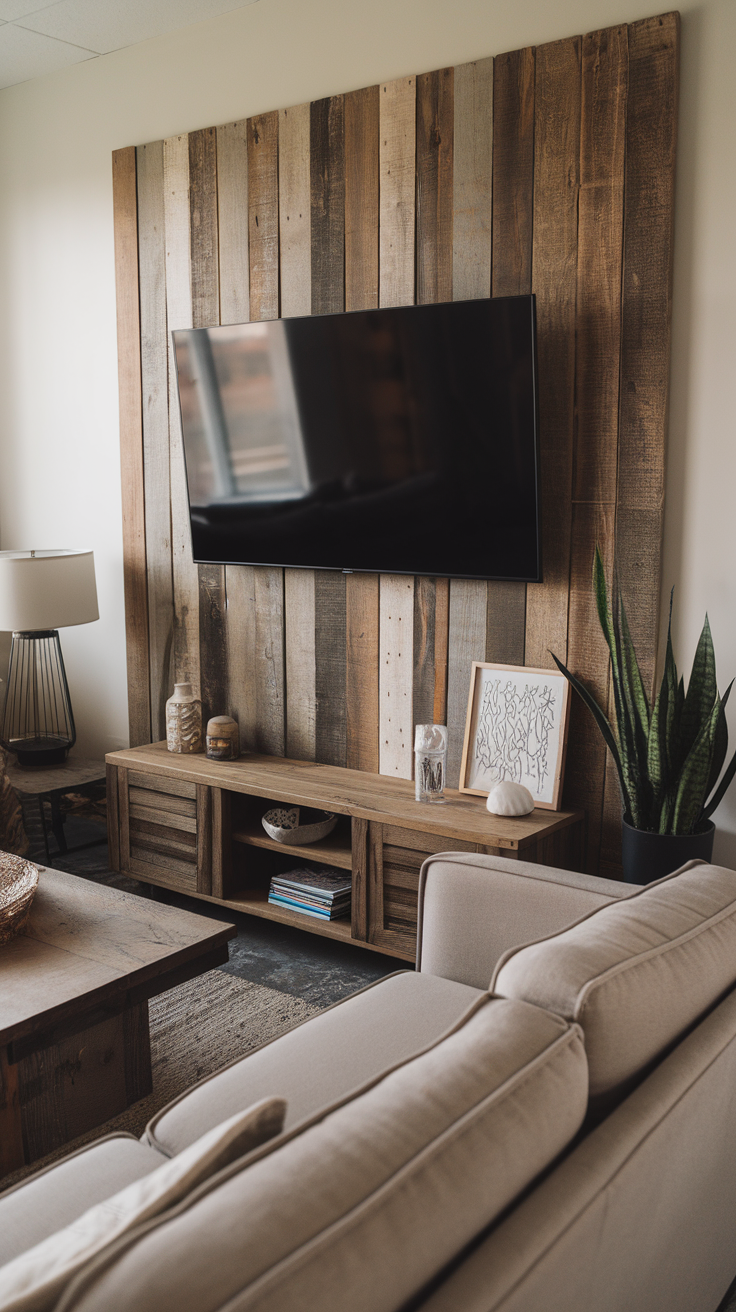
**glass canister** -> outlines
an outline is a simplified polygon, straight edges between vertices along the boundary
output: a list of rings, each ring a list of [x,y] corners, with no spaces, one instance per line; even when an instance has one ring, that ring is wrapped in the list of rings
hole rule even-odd
[[[165,714],[167,747],[170,752],[193,754],[202,751],[202,713],[201,702],[194,696],[191,683],[177,683],[172,696],[167,700]]]
[[[446,725],[416,725],[415,730],[415,797],[418,802],[443,803],[446,777],[448,732]]]

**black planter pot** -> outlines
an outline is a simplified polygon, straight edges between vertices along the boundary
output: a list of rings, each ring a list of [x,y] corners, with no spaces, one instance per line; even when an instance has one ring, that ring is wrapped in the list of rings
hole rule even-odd
[[[685,835],[662,835],[633,828],[624,819],[622,837],[622,853],[623,875],[625,882],[644,885],[671,873],[689,861],[699,858],[709,862],[712,857],[715,827],[711,820],[701,832]]]

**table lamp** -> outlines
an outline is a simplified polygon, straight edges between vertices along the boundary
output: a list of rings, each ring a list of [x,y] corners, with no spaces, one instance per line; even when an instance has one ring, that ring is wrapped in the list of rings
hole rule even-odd
[[[0,735],[1,745],[17,755],[21,767],[62,764],[77,739],[58,628],[91,622],[99,618],[93,552],[72,550],[23,551],[0,551],[0,631],[12,631],[12,640]]]

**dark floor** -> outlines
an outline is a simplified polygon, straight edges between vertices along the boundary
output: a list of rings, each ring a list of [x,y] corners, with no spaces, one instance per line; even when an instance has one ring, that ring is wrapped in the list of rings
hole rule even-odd
[[[325,1007],[389,973],[409,968],[406,962],[273,922],[239,914],[229,909],[157,888],[153,894],[162,901],[197,913],[237,924],[238,934],[230,943],[230,961],[222,969],[229,973]],[[149,896],[151,887],[109,870],[106,844],[63,855],[59,854],[54,838],[49,837],[53,865],[60,869],[143,896]],[[68,847],[91,842],[105,834],[104,821],[98,817],[72,814],[67,815],[64,828]],[[26,813],[25,820],[32,846],[31,856],[41,864],[45,863],[41,827],[35,815]]]

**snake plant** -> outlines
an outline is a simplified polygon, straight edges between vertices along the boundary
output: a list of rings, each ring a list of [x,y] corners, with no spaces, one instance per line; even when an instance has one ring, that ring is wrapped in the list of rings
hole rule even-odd
[[[580,679],[573,675],[552,652],[553,659],[592,713],[616,765],[626,821],[635,828],[665,835],[694,833],[702,829],[720,803],[736,772],[736,752],[716,786],[727,755],[728,733],[724,710],[733,684],[720,698],[717,687],[714,649],[707,614],[696,651],[687,691],[683,679],[678,677],[671,641],[672,599],[671,595],[665,666],[659,691],[652,707],[645,690],[620,593],[615,587],[612,609],[609,604],[602,559],[596,547],[593,577],[598,616],[610,653],[615,715],[613,724]]]

